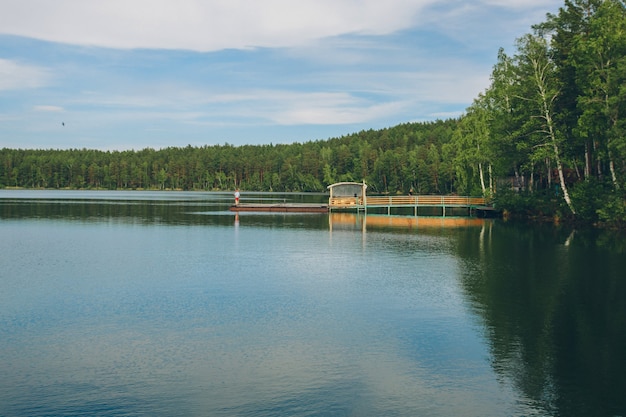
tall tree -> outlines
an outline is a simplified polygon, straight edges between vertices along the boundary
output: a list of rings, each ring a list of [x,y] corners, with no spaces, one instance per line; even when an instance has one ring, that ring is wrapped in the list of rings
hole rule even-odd
[[[485,94],[485,101],[490,133],[490,147],[493,153],[493,163],[496,169],[496,175],[503,176],[508,175],[512,171],[515,176],[515,186],[520,189],[525,186],[524,173],[530,171],[531,180],[529,183],[532,189],[533,164],[528,157],[527,141],[521,140],[525,134],[523,127],[526,117],[519,109],[523,107],[515,91],[517,74],[513,59],[506,54],[502,48],[498,53],[498,57],[491,76],[491,85]],[[514,107],[518,110],[514,112]]]
[[[531,129],[530,134],[537,134],[541,141],[540,146],[536,148],[543,154],[542,148],[548,147],[552,150],[548,155],[555,162],[563,197],[572,214],[576,214],[565,180],[561,151],[560,149],[563,137],[556,124],[555,117],[555,102],[560,92],[555,63],[551,58],[547,40],[541,36],[528,34],[518,40],[518,52],[516,56],[520,98],[528,103],[529,117],[527,125]]]
[[[626,82],[626,8],[623,2],[618,0],[606,0],[597,6],[595,12],[589,19],[586,33],[575,36],[572,49],[572,62],[577,74],[576,81],[581,92],[577,104],[581,116],[577,122],[580,133],[591,142],[596,153],[597,166],[596,171],[600,178],[603,173],[603,160],[607,160],[613,186],[618,189],[619,183],[615,165],[615,152],[622,148],[625,135],[623,123],[626,101],[626,91],[623,87]]]
[[[481,94],[468,109],[466,114],[460,123],[458,134],[456,135],[458,148],[457,158],[461,166],[468,165],[477,170],[479,181],[481,187],[482,195],[487,196],[493,194],[493,181],[491,177],[491,163],[489,155],[490,134],[489,115],[488,105],[486,96]]]
[[[580,77],[576,63],[576,56],[575,45],[583,38],[590,38],[590,21],[596,10],[604,0],[566,0],[557,15],[548,14],[547,21],[535,26],[535,30],[542,36],[551,36],[551,50],[557,73],[558,78],[561,84],[561,91],[554,104],[556,119],[560,126],[563,133],[573,147],[581,149],[580,153],[583,155],[584,177],[589,178],[593,172],[593,155],[594,151],[593,140],[578,129],[578,121],[581,115],[581,110],[577,104],[579,99],[583,94],[579,83]]]

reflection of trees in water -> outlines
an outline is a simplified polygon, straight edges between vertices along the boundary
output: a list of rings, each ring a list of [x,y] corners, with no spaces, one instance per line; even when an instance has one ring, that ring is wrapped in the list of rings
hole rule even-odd
[[[52,200],[44,199],[36,201],[30,200],[17,200],[0,202],[0,219],[9,219],[32,218],[66,220],[89,222],[101,222],[142,224],[185,225],[212,225],[233,226],[235,222],[235,213],[227,211],[232,201],[229,195],[229,199],[221,202],[197,200],[195,201],[173,200]],[[239,216],[239,224],[266,227],[284,226],[301,228],[306,227],[328,227],[328,219],[326,215],[312,214],[286,214],[246,213]]]
[[[626,383],[623,377],[626,371],[626,281],[623,277],[626,270],[626,252],[615,246],[609,249],[605,245],[619,239],[619,235],[612,232],[578,232],[572,237],[570,231],[547,227],[516,226],[497,223],[494,227],[481,230],[467,229],[459,243],[459,254],[466,262],[463,286],[475,313],[482,319],[491,348],[493,366],[497,373],[513,381],[518,389],[541,408],[553,414],[567,416],[618,415],[626,412]]]
[[[56,201],[42,200],[38,202],[26,201],[0,205],[0,215],[4,218],[39,218],[93,221],[101,221],[106,219],[115,222],[121,222],[146,224],[157,223],[196,223],[201,221],[198,216],[190,215],[195,211],[202,211],[204,207],[191,203],[187,204],[179,202],[160,201],[127,201],[123,200],[113,201],[94,200],[90,201],[70,200]]]

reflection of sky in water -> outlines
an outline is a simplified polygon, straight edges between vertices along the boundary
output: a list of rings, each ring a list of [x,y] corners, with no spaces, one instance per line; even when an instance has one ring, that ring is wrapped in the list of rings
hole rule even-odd
[[[374,233],[339,232],[329,236],[328,230],[249,226],[242,215],[239,227],[157,226],[108,223],[88,223],[42,220],[14,221],[0,225],[4,238],[0,244],[1,277],[0,314],[2,325],[0,344],[0,393],[0,414],[69,414],[83,410],[86,414],[211,415],[390,415],[501,415],[502,409],[515,411],[515,394],[497,381],[489,366],[487,348],[464,308],[457,277],[459,266],[445,236]]]

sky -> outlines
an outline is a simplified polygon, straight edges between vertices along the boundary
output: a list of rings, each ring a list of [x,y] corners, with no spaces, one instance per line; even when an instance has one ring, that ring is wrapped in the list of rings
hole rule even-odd
[[[489,77],[500,47],[512,55],[516,40],[564,4],[562,0],[86,0],[0,0],[0,148],[121,150],[230,144],[235,146],[303,142],[339,137],[364,130],[385,128],[408,122],[421,122],[458,117],[489,84]]]

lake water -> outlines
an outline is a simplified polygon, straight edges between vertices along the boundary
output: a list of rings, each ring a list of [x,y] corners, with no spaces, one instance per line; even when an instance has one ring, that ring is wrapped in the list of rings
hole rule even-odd
[[[490,220],[338,214],[230,213],[231,193],[39,191],[0,191],[0,416],[601,416],[626,416],[626,239],[623,234],[514,224]],[[242,201],[326,201],[324,196],[242,193]]]

